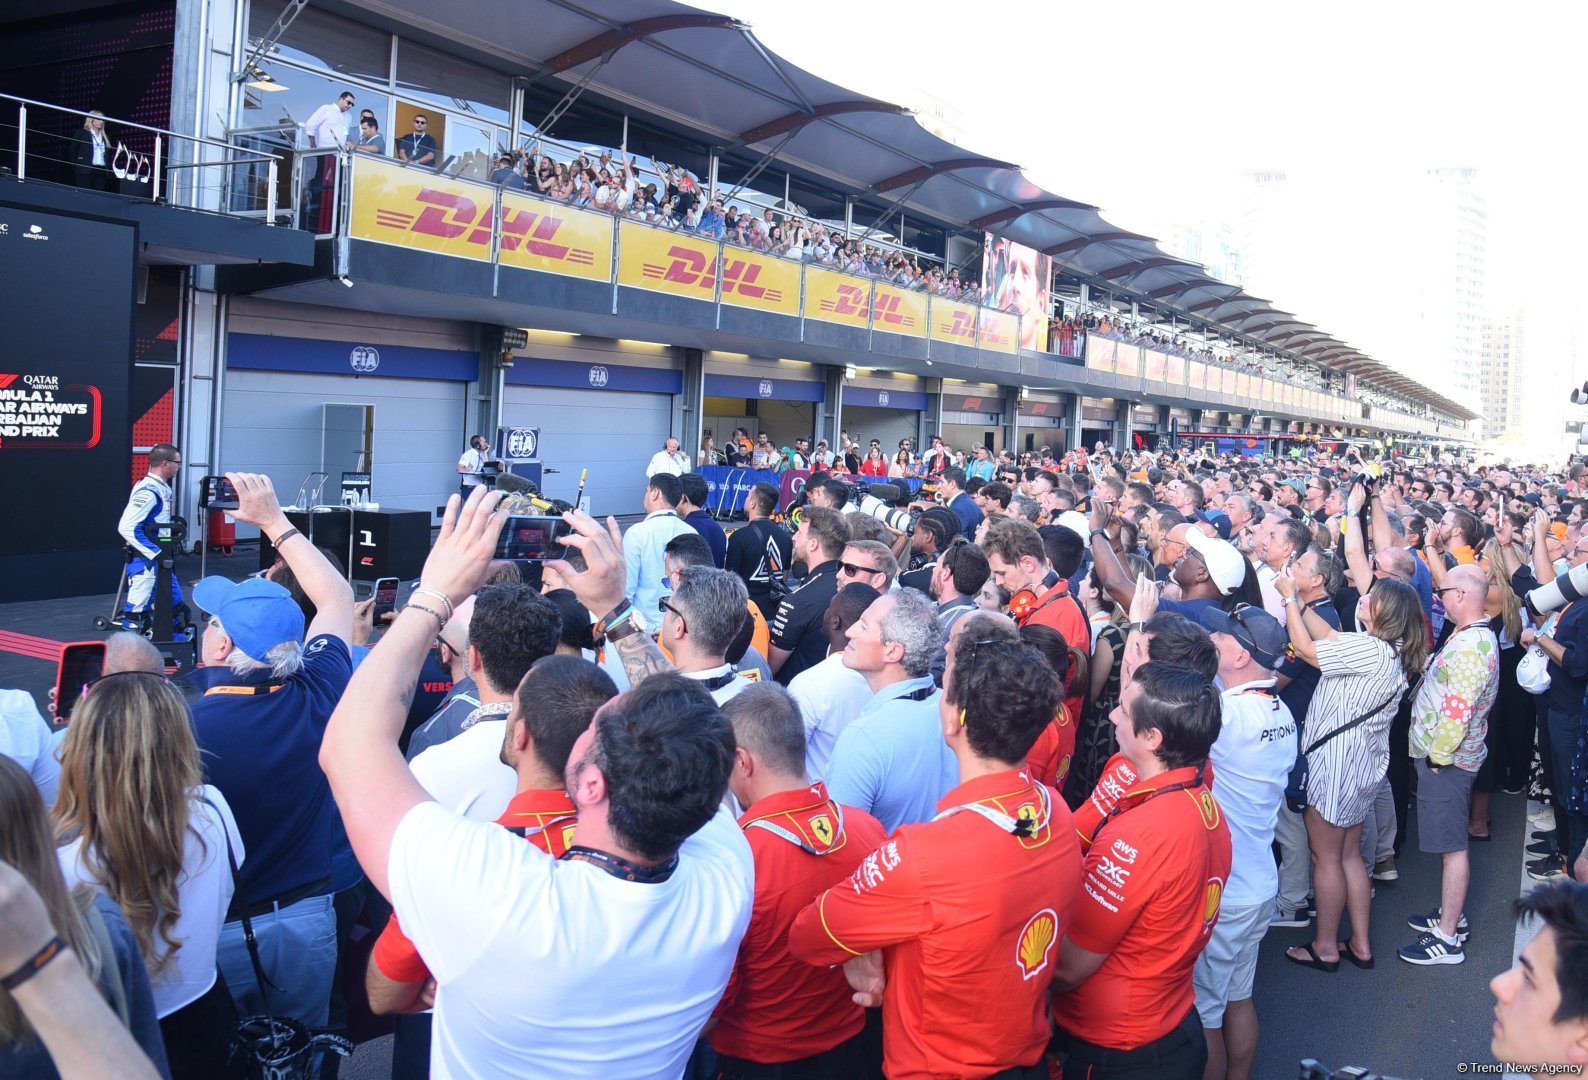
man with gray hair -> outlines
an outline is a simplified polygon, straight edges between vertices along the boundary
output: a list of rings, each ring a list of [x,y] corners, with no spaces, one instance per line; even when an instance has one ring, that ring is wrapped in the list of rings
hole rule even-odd
[[[957,763],[941,737],[938,708],[940,693],[935,686],[930,671],[943,646],[934,603],[914,590],[899,590],[881,595],[849,630],[843,663],[864,675],[873,693],[871,701],[837,738],[828,772],[829,789],[835,801],[864,809],[879,819],[890,834],[902,824],[928,821],[935,815],[937,801],[958,783]]]
[[[719,707],[759,679],[753,672],[736,671],[725,657],[749,616],[747,588],[735,573],[706,566],[691,566],[680,570],[673,580],[674,594],[661,600],[661,644],[669,652],[679,673],[703,683]]]

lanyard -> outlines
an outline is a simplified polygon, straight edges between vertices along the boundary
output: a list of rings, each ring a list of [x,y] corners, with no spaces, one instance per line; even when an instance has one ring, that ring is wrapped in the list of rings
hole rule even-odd
[[[830,853],[838,848],[838,841],[843,835],[843,827],[842,808],[836,803],[831,803],[837,823],[832,835],[832,844],[824,850],[819,850],[813,847],[800,836],[768,819],[763,818],[752,821],[745,828],[761,828],[815,856],[820,856]]]
[[[958,805],[938,813],[932,820],[942,820],[963,811],[975,813],[997,826],[1000,830],[1019,837],[1030,837],[1040,822],[1046,823],[1051,815],[1051,798],[1045,785],[1037,785],[1041,808],[1040,818],[1014,818],[980,802],[975,802]]]
[[[562,857],[565,861],[591,863],[606,873],[618,879],[645,884],[659,884],[668,880],[678,867],[678,858],[676,854],[665,862],[652,867],[640,866],[618,856],[587,847],[573,846]]]
[[[1197,772],[1192,779],[1175,783],[1153,791],[1138,803],[1127,806],[1116,805],[1099,821],[1087,841],[1088,845],[1095,843],[1097,836],[1109,821],[1161,795],[1202,786],[1204,781],[1205,763],[1197,766]]]

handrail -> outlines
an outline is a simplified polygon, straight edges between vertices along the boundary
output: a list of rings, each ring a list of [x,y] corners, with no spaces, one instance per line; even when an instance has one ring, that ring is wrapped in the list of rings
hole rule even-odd
[[[108,123],[153,133],[166,135],[186,141],[244,153],[249,152],[247,148],[199,136],[187,135],[167,129],[155,127],[117,117],[104,115],[103,119]],[[89,110],[67,107],[9,94],[0,93],[0,101],[11,102],[26,106],[32,106],[85,117]]]

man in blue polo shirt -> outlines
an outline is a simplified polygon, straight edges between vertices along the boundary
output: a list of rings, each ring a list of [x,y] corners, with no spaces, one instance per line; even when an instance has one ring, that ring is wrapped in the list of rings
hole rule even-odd
[[[203,636],[203,667],[192,678],[204,694],[191,709],[207,781],[219,788],[236,816],[246,856],[219,946],[218,963],[242,1015],[267,1011],[244,938],[241,917],[249,915],[266,979],[270,980],[269,1012],[323,1028],[337,956],[331,858],[336,825],[329,787],[316,759],[324,729],[350,678],[353,593],[337,569],[284,517],[268,476],[229,472],[240,498],[235,517],[269,537],[317,612],[305,638],[304,615],[285,587],[261,578],[235,583],[221,577],[207,577],[194,588],[195,601],[208,615]]]

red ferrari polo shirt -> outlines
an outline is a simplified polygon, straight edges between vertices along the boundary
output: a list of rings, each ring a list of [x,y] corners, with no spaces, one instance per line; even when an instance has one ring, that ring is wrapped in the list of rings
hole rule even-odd
[[[1027,766],[1037,780],[1056,790],[1061,790],[1068,775],[1076,745],[1076,729],[1070,718],[1072,714],[1067,706],[1061,706],[1058,714],[1043,730],[1027,755]]]
[[[1035,607],[1022,617],[1016,616],[1017,623],[1022,626],[1028,623],[1049,627],[1062,635],[1067,644],[1091,654],[1091,635],[1088,620],[1079,602],[1069,593],[1067,580],[1061,580],[1038,600]],[[1064,699],[1066,709],[1072,717],[1081,715],[1085,687],[1074,686],[1072,694]]]
[[[1230,833],[1205,772],[1200,784],[1194,767],[1166,771],[1146,781],[1133,780],[1117,795],[1103,793],[1114,804],[1100,813],[1095,801],[1084,804],[1096,833],[1086,856],[1081,893],[1067,935],[1075,945],[1106,957],[1093,975],[1075,989],[1053,995],[1053,1017],[1064,1030],[1093,1044],[1122,1049],[1136,1048],[1163,1036],[1181,1022],[1193,1004],[1192,969],[1215,924],[1232,857]],[[1104,773],[1097,790],[1122,776],[1117,756]]]
[[[576,820],[574,804],[564,790],[530,790],[517,792],[496,823],[512,830],[521,830],[526,840],[555,858],[560,858],[570,846]],[[396,982],[413,983],[429,978],[429,971],[413,944],[402,931],[394,912],[374,945],[372,959],[383,975]]]
[[[826,1051],[859,1033],[864,1024],[864,1011],[851,1000],[852,991],[840,967],[813,967],[789,953],[788,931],[798,913],[825,889],[845,881],[867,857],[887,840],[883,826],[871,814],[832,802],[822,781],[809,787],[781,792],[756,801],[739,820],[754,857],[755,883],[751,919],[726,990],[716,1010],[718,1021],[709,1038],[719,1054],[764,1064],[793,1061]]]
[[[955,787],[938,803],[940,814],[930,822],[903,826],[846,881],[824,892],[796,918],[789,938],[790,950],[812,964],[837,964],[878,949],[883,951],[887,983],[883,1004],[884,1068],[891,1080],[951,1076],[976,1080],[1010,1067],[1034,1064],[1041,1058],[1050,1035],[1045,1003],[1057,946],[1068,927],[1077,893],[1081,858],[1067,807],[1023,768],[979,777]]]

